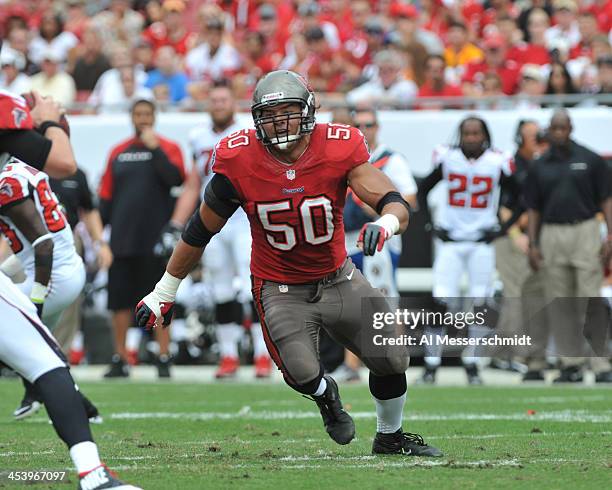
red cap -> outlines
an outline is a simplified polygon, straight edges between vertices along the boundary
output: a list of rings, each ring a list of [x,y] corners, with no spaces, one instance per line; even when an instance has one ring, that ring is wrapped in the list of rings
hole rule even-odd
[[[419,14],[417,9],[411,4],[407,4],[396,2],[391,6],[390,11],[390,15],[393,17],[409,18],[412,19],[417,18]]]

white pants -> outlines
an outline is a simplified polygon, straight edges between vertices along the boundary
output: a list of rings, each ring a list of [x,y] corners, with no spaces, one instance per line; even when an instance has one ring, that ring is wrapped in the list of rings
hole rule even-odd
[[[66,308],[72,304],[82,291],[85,283],[85,267],[81,258],[75,254],[72,262],[53,267],[51,277],[50,286],[50,290],[45,300],[43,311],[43,322],[53,331],[61,315]],[[22,292],[29,297],[34,280],[34,271],[27,270],[27,278],[24,282],[16,284]]]
[[[12,368],[31,383],[47,372],[60,367],[67,367],[58,353],[60,349],[52,335],[38,318],[36,309],[30,301],[4,274],[0,272],[0,360]]]
[[[243,210],[239,208],[226,224],[222,230],[211,239],[204,252],[203,259],[205,278],[206,283],[210,285],[216,303],[220,304],[235,300],[243,303],[251,300],[250,260],[251,248],[251,237],[249,223]]]
[[[433,296],[437,298],[457,298],[463,296],[475,298],[486,298],[492,295],[492,283],[495,266],[495,253],[493,245],[479,242],[443,242],[439,241],[436,248],[436,255],[433,268],[434,279]],[[461,282],[464,272],[468,277],[468,287],[466,292],[462,295]]]

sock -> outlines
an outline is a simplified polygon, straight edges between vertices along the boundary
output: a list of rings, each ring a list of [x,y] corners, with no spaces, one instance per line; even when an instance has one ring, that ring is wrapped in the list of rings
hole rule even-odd
[[[70,448],[70,455],[78,474],[81,476],[102,465],[99,457],[97,445],[93,442],[89,441],[78,443]]]
[[[262,328],[260,323],[253,323],[251,326],[251,331],[253,342],[254,353],[254,357],[266,356],[267,357],[269,356],[266,344],[263,335]]]
[[[426,356],[424,359],[425,363],[428,368],[435,369],[439,367],[441,363],[441,359],[440,357]]]
[[[461,355],[462,361],[465,366],[473,365],[477,363],[480,356],[480,351],[481,349],[474,345],[466,346]],[[471,339],[478,339],[484,337],[493,331],[487,326],[474,325],[470,325],[468,328],[468,337]]]
[[[424,345],[425,354],[424,358],[426,365],[432,368],[436,368],[440,366],[441,362],[441,358],[443,351],[442,345],[437,345],[437,336],[441,335],[442,336],[446,334],[446,328],[426,326],[424,329],[424,335],[426,335],[428,339],[431,339],[431,345]]]
[[[74,382],[67,368],[56,368],[42,375],[35,381],[34,386],[44,402],[47,412],[59,437],[70,447],[82,442],[93,441],[85,409],[80,394],[76,391]]]
[[[71,349],[75,351],[82,351],[84,348],[84,341],[83,334],[80,330],[75,333],[71,345]]]
[[[321,378],[321,380],[317,389],[313,394],[313,396],[322,396],[324,393],[327,387],[327,383],[325,379],[326,378]]]
[[[226,324],[219,324],[216,330],[217,338],[219,342],[219,346],[221,357],[229,357],[238,358],[238,342],[243,328],[235,323],[228,323]]]
[[[402,426],[402,421],[403,409],[406,399],[406,392],[402,395],[393,399],[381,400],[373,396],[376,405],[377,421],[377,432],[382,433],[393,433],[398,431]]]

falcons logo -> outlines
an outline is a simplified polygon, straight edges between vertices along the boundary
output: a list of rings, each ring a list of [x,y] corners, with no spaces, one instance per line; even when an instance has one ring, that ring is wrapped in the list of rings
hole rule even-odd
[[[14,119],[15,127],[17,128],[21,128],[22,123],[27,119],[27,113],[22,109],[16,107],[12,110],[12,114]]]
[[[0,196],[5,196],[9,198],[13,198],[14,192],[12,186],[7,182],[3,182],[1,183],[0,184]]]

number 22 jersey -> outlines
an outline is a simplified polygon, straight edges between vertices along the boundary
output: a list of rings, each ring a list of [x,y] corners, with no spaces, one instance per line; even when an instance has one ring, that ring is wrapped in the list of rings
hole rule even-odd
[[[310,136],[309,145],[297,161],[291,165],[284,164],[275,158],[256,137],[254,130],[243,130],[224,138],[216,146],[212,171],[227,177],[235,189],[250,222],[252,238],[251,272],[255,277],[285,284],[298,284],[316,281],[339,268],[346,258],[343,215],[347,186],[348,173],[355,167],[368,162],[369,154],[364,138],[360,131],[349,126],[336,124],[317,124]]]
[[[67,220],[55,195],[51,190],[47,174],[38,170],[15,158],[11,158],[0,173],[0,232],[6,237],[13,252],[19,259],[25,272],[34,270],[34,251],[31,244],[4,213],[5,209],[26,199],[32,199],[44,224],[53,237],[54,246],[53,255],[53,268],[73,263],[76,256],[72,232]]]

